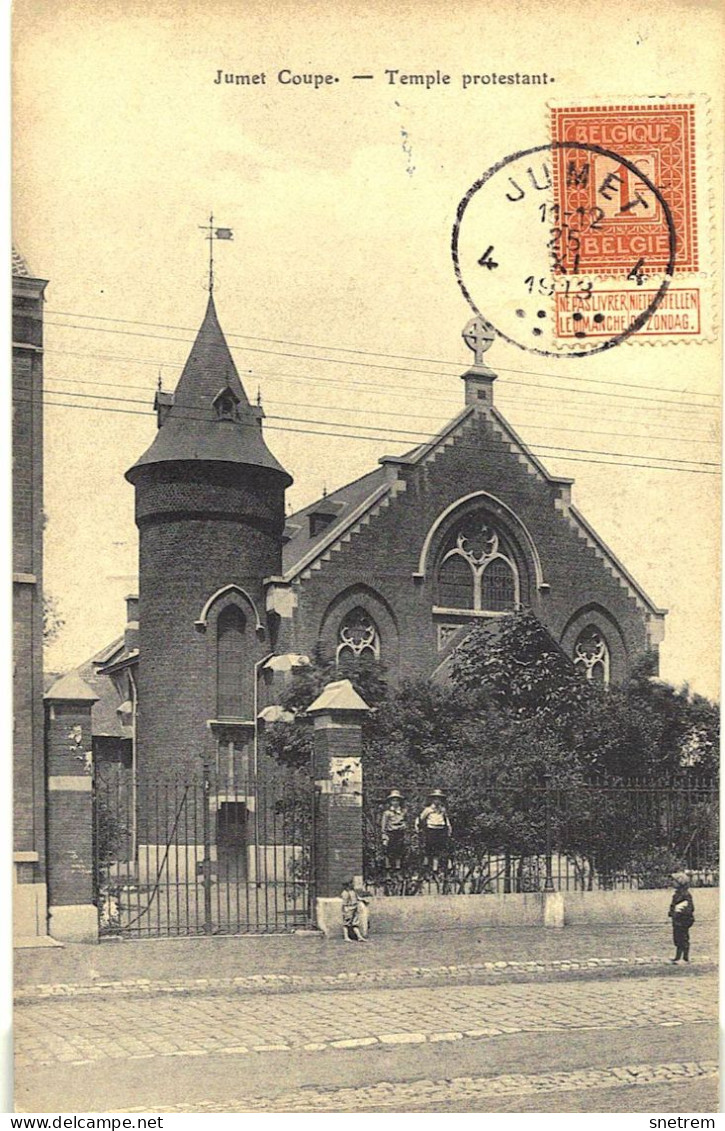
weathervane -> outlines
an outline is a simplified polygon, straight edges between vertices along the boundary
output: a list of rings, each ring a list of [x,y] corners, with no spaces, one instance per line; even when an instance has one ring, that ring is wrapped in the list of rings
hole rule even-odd
[[[487,322],[479,315],[469,320],[462,333],[462,337],[466,345],[474,354],[474,365],[479,366],[484,366],[483,355],[490,347],[494,340],[494,334]]]
[[[208,290],[210,295],[213,295],[214,281],[214,273],[213,244],[214,240],[233,240],[233,232],[231,228],[214,227],[214,221],[213,214],[210,214],[208,225],[199,225],[200,229],[207,232],[206,238],[209,242],[209,277]]]

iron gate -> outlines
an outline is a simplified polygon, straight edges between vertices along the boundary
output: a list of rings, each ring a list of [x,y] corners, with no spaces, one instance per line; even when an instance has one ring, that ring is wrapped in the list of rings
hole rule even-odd
[[[138,777],[119,764],[97,767],[94,776],[94,877],[100,936],[146,937],[278,932],[290,931],[312,925],[314,918],[314,788],[309,772],[281,767],[270,761],[259,775],[248,780],[224,777],[214,766],[206,766],[189,779]]]

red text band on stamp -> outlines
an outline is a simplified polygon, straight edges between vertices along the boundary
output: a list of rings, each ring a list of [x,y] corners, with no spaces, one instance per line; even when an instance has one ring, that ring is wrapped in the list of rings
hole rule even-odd
[[[556,292],[556,333],[561,339],[574,339],[582,331],[590,338],[607,338],[623,332],[635,314],[649,306],[655,292],[647,288],[636,290],[619,290],[593,291],[584,298],[573,293]],[[696,288],[669,288],[655,311],[638,333],[640,337],[654,337],[672,335],[697,336],[700,332],[700,291]]]

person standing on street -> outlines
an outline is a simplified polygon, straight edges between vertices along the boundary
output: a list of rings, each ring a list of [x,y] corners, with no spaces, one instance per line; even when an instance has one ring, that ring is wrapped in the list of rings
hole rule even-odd
[[[407,820],[407,814],[400,791],[394,789],[389,792],[386,807],[381,818],[381,837],[385,854],[386,870],[390,872],[402,871],[405,855],[405,839]]]
[[[422,811],[416,821],[416,830],[423,833],[424,867],[430,867],[435,876],[441,868],[445,870],[448,857],[448,844],[452,829],[445,805],[445,796],[441,790],[435,789],[428,794],[428,804]]]
[[[676,964],[682,958],[685,962],[689,962],[689,952],[690,948],[689,931],[694,922],[694,903],[689,888],[688,876],[683,871],[671,875],[676,885],[668,914],[672,920],[673,932],[673,939],[676,950],[675,956],[671,961]]]

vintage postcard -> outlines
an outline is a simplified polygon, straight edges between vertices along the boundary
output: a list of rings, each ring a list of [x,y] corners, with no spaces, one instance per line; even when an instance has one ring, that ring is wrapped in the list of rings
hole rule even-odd
[[[54,1127],[169,1127],[184,1113],[650,1113],[650,1126],[713,1126],[718,1103],[717,987],[723,166],[722,10],[706,0],[486,3],[181,0],[16,0],[12,21],[13,867],[15,1112],[55,1116]]]

